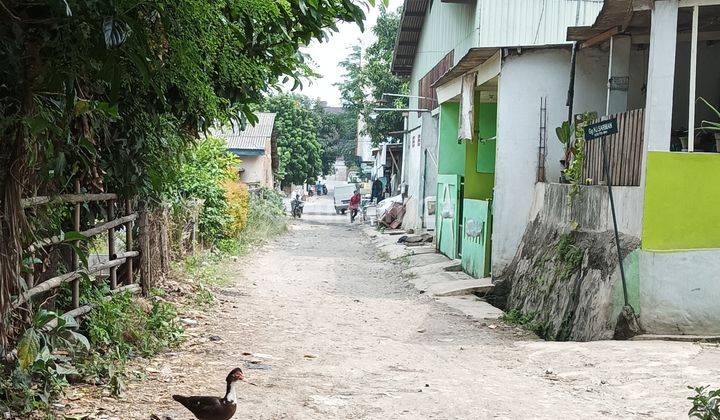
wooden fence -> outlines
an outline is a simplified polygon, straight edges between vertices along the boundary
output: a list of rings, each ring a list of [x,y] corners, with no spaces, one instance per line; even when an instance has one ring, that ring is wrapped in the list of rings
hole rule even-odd
[[[35,263],[24,277],[27,288],[13,301],[12,309],[24,307],[30,310],[33,298],[60,287],[70,282],[72,291],[72,309],[63,315],[75,317],[92,311],[92,305],[80,306],[80,279],[84,277],[100,277],[105,272],[109,272],[108,281],[112,294],[124,291],[139,293],[142,289],[135,281],[133,265],[133,259],[141,254],[133,249],[133,226],[139,215],[134,211],[131,199],[120,203],[116,194],[80,194],[80,186],[76,183],[76,194],[69,194],[52,197],[43,196],[22,199],[23,209],[31,209],[40,205],[74,204],[73,221],[75,232],[88,239],[107,232],[109,260],[84,267],[80,263],[80,257],[77,252],[77,246],[82,238],[75,234],[70,239],[77,245],[72,248],[70,271],[45,280],[36,284]],[[84,203],[106,203],[107,209],[106,221],[81,232],[81,211]],[[65,242],[69,238],[64,233],[55,236],[38,240],[28,246],[25,250],[31,255],[31,261],[46,248]],[[118,226],[125,226],[125,252],[116,253],[115,238],[114,232]],[[118,279],[118,268],[122,268],[123,278]],[[122,212],[120,218],[115,215]]]
[[[601,118],[600,120],[616,117],[618,124],[618,134],[606,137],[605,142],[607,146],[609,164],[611,169],[611,186],[639,186],[642,167],[643,142],[644,134],[644,109],[637,109]],[[585,156],[583,164],[583,180],[590,185],[598,185],[606,180],[603,164],[602,141],[598,139],[585,143]]]

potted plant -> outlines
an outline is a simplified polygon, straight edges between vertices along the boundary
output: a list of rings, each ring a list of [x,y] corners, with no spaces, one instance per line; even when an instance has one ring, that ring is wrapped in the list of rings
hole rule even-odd
[[[701,129],[712,132],[715,140],[716,146],[716,151],[720,153],[720,111],[715,107],[711,105],[708,101],[701,97],[702,98],[698,98],[705,103],[713,112],[717,116],[717,121],[711,121],[703,120],[701,124]]]

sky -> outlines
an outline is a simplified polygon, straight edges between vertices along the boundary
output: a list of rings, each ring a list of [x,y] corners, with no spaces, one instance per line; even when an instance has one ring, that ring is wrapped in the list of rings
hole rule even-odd
[[[372,43],[373,37],[370,30],[377,19],[379,12],[377,7],[366,13],[365,32],[361,32],[357,24],[345,23],[338,25],[340,32],[333,33],[328,41],[322,43],[314,41],[302,51],[310,56],[313,62],[312,67],[322,77],[304,83],[303,89],[298,92],[313,98],[319,98],[330,106],[341,106],[340,91],[333,85],[340,82],[344,71],[339,65],[351,51],[352,46],[361,43],[365,48]],[[395,10],[402,5],[403,0],[389,0],[388,10]]]

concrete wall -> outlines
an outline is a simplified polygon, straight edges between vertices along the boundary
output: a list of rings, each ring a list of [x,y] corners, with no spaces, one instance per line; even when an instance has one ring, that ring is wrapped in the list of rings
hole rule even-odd
[[[535,194],[530,214],[530,220],[534,220],[538,215],[542,216],[544,223],[557,228],[568,227],[573,222],[577,222],[580,230],[591,232],[603,232],[614,229],[607,188],[603,186],[582,186],[571,207],[568,194],[570,186],[566,184],[550,183],[537,183],[535,187]],[[613,187],[613,193],[618,221],[618,228],[621,233],[639,238],[642,230],[642,189],[638,187]]]
[[[600,187],[583,187],[571,206],[567,200],[571,185],[538,183],[537,187],[532,221],[526,225],[520,244],[509,265],[500,273],[493,273],[493,280],[496,285],[496,303],[507,309],[515,309],[527,314],[534,313],[536,323],[543,325],[543,333],[548,339],[565,340],[588,340],[611,339],[614,335],[617,316],[624,303],[619,273],[618,261],[608,203],[607,192]],[[620,242],[623,255],[633,256],[639,245],[638,228],[641,210],[637,205],[640,188],[619,188],[617,206],[622,209],[621,225],[628,234],[621,232]],[[632,276],[629,301],[638,308],[638,269],[632,270],[634,258],[624,258],[628,276]],[[574,258],[569,258],[569,250],[582,253]],[[580,226],[573,230],[573,222],[579,222]]]
[[[404,147],[403,180],[407,184],[408,192],[406,211],[403,221],[403,228],[417,230],[423,228],[424,199],[428,196],[435,196],[437,185],[437,173],[438,117],[424,112],[420,128],[412,131],[405,136]]]
[[[720,250],[699,250],[675,252],[654,252],[642,251],[640,257],[640,287],[641,325],[648,333],[663,334],[720,334]]]
[[[494,207],[492,273],[497,276],[513,258],[529,220],[537,177],[539,132],[540,98],[547,97],[547,134],[546,181],[555,181],[559,179],[561,167],[560,160],[564,155],[564,146],[556,139],[555,128],[567,119],[566,94],[568,88],[570,64],[570,50],[562,48],[527,50],[520,55],[512,55],[505,58],[502,65],[498,91],[498,114],[495,194]],[[578,55],[576,77],[575,113],[593,111],[603,115],[606,103],[606,93],[607,61],[601,52],[588,50]]]
[[[240,168],[245,169],[240,175],[240,181],[247,183],[255,183],[267,186],[272,187],[273,181],[272,177],[271,158],[269,155],[264,155],[260,156],[241,156]]]

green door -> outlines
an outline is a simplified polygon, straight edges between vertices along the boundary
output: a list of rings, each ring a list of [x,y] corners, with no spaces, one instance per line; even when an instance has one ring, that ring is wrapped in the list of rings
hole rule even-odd
[[[456,259],[459,254],[461,205],[460,196],[462,177],[458,175],[452,175],[440,174],[438,177],[438,182],[436,216],[436,221],[437,249],[443,254],[452,259]]]
[[[483,200],[465,199],[463,203],[462,246],[462,266],[464,271],[476,278],[486,277],[490,275],[490,260],[489,255],[491,248],[490,244],[491,234],[491,202]]]

